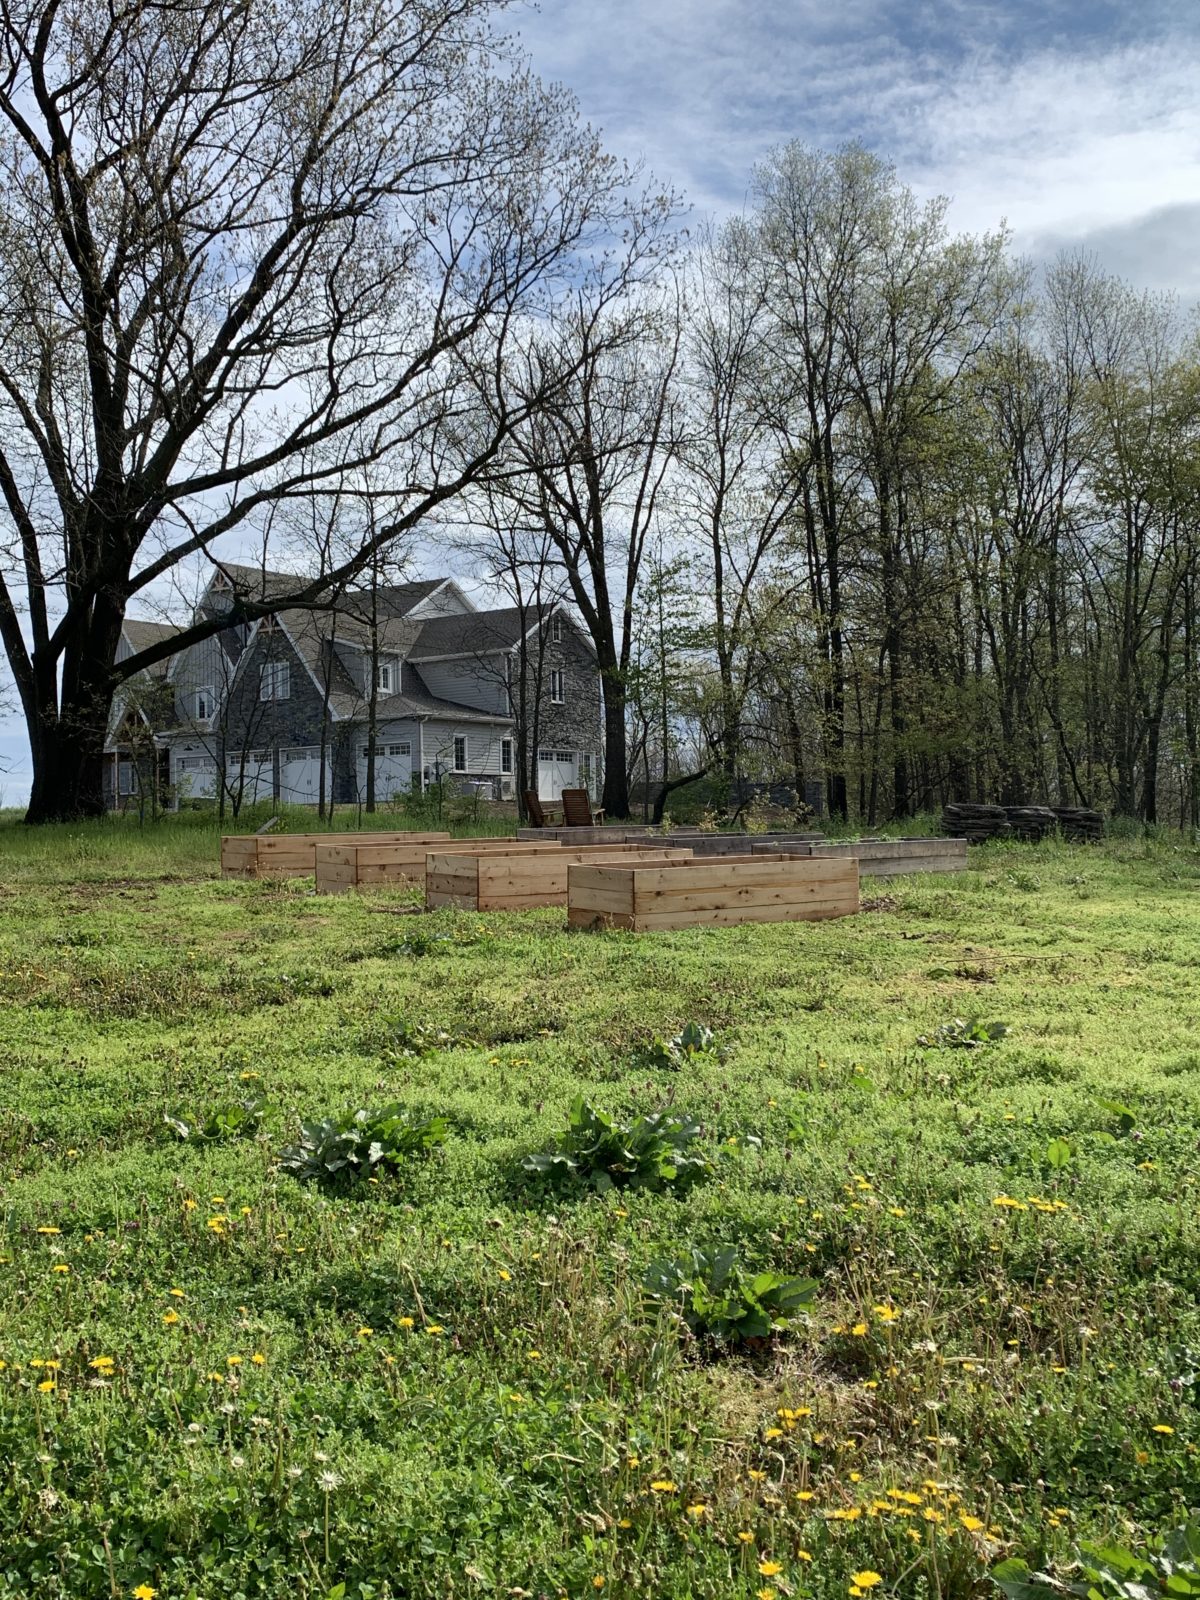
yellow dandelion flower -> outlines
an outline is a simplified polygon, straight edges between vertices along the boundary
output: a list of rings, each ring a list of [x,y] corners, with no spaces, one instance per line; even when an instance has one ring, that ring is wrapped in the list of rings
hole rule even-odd
[[[772,1560],[765,1560],[758,1563],[758,1570],[761,1575],[768,1577],[776,1576],[783,1571],[783,1567],[780,1562]]]
[[[68,1274],[70,1270],[69,1264],[59,1263],[52,1267],[53,1274]]]
[[[163,1315],[163,1321],[165,1325],[170,1326],[177,1324],[180,1320],[178,1313],[172,1310]]]
[[[39,1226],[36,1230],[38,1234],[51,1236],[60,1234],[61,1230],[57,1227],[53,1226]]]
[[[439,1336],[445,1331],[443,1325],[433,1324],[428,1324],[425,1330],[428,1335],[435,1336]]]
[[[861,1590],[865,1591],[877,1586],[883,1582],[882,1575],[869,1569],[852,1574],[852,1582]]]
[[[864,1336],[868,1331],[868,1325],[864,1322],[858,1322],[852,1327],[850,1331],[853,1336],[860,1337]]]
[[[412,1329],[415,1325],[415,1319],[410,1316],[403,1316],[398,1319],[398,1326],[403,1329]]]
[[[131,1592],[135,1600],[154,1600],[158,1592],[156,1588],[148,1584],[144,1583],[139,1585]]]
[[[1172,1426],[1164,1424],[1158,1424],[1153,1426],[1151,1431],[1161,1435],[1170,1436],[1174,1434],[1175,1430]]]
[[[251,1359],[252,1363],[257,1366],[262,1366],[266,1364],[266,1356],[261,1352],[253,1352]]]
[[[744,1544],[750,1544],[754,1542],[755,1537],[754,1533],[748,1530],[738,1531],[737,1539]]]
[[[812,1562],[813,1558],[810,1552],[804,1549],[797,1549],[796,1554],[796,1558],[801,1561],[808,1563]]]
[[[498,1273],[499,1280],[505,1283],[511,1281],[511,1273],[505,1269],[501,1269]]]
[[[676,1492],[677,1486],[673,1481],[667,1479],[660,1479],[651,1482],[650,1487],[653,1492],[663,1494]]]
[[[983,1520],[977,1517],[965,1513],[960,1515],[959,1521],[963,1528],[969,1532],[975,1532],[981,1530],[985,1525]]]
[[[40,1392],[47,1393],[53,1391],[56,1386],[56,1379],[52,1377],[39,1383],[37,1387]]]
[[[708,1514],[709,1508],[706,1503],[695,1503],[686,1507],[686,1514],[696,1519],[700,1519]]]
[[[370,1326],[360,1326],[357,1330],[357,1337],[362,1338],[366,1338],[372,1336],[374,1331]]]
[[[777,1427],[772,1427],[765,1430],[764,1436],[765,1440],[769,1441],[783,1437],[783,1430]]]

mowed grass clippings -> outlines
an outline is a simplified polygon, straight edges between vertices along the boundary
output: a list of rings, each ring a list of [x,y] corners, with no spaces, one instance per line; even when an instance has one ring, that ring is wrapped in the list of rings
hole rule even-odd
[[[864,914],[841,921],[638,936],[568,934],[562,912],[421,915],[406,893],[316,899],[308,882],[221,882],[213,834],[168,824],[156,829],[0,830],[0,984],[5,1068],[0,1120],[4,1229],[0,1244],[0,1596],[329,1597],[521,1595],[711,1597],[982,1594],[1003,1555],[1064,1563],[1078,1538],[1149,1538],[1200,1499],[1200,923],[1200,853],[1164,842],[982,847],[965,875],[866,883]],[[712,1171],[685,1192],[531,1188],[521,1159],[553,1148],[576,1096],[624,1122],[667,1107],[698,1119]],[[744,1265],[818,1280],[810,1314],[782,1338],[729,1348],[696,1344],[670,1315],[647,1316],[640,1281],[650,1262],[730,1244]],[[397,1104],[417,1124],[447,1118],[446,1141],[356,1184],[302,1183],[275,1168],[301,1123]],[[954,1018],[1008,1024],[999,1042],[955,1045]],[[712,1050],[650,1048],[693,1021],[713,1029]]]

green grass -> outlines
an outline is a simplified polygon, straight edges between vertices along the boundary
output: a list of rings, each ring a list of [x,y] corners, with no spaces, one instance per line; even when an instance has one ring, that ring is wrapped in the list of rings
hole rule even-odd
[[[761,1591],[843,1597],[856,1570],[882,1574],[880,1593],[955,1598],[986,1591],[986,1570],[1006,1553],[1064,1562],[1078,1537],[1147,1538],[1200,1499],[1200,927],[1200,853],[1159,841],[980,849],[966,875],[868,885],[865,913],[836,923],[638,935],[568,935],[562,913],[418,916],[404,894],[316,899],[309,884],[220,882],[214,825],[204,821],[0,834],[0,993],[5,1051],[0,1133],[4,1235],[0,1243],[0,1597],[124,1596],[146,1583],[163,1599],[262,1596],[633,1595],[749,1600]],[[650,1192],[537,1194],[519,1181],[522,1156],[548,1148],[577,1092],[622,1120],[666,1106],[696,1116],[716,1170],[682,1197]],[[654,1257],[733,1243],[748,1264],[818,1279],[811,1316],[774,1345],[725,1354],[688,1345],[670,1320],[644,1315],[638,1279]],[[451,1123],[446,1144],[359,1192],[321,1191],[274,1168],[299,1121],[392,1102]],[[259,1135],[204,1145],[181,1143],[165,1125],[260,1093],[271,1106]],[[954,1016],[1006,1021],[1009,1037],[974,1051],[916,1045]],[[719,1049],[668,1068],[645,1049],[691,1020],[711,1025]]]

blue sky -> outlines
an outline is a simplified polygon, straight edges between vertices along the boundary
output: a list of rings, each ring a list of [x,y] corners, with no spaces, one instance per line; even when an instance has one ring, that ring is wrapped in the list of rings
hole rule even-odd
[[[1195,0],[1042,0],[909,0],[545,0],[538,10],[518,3],[508,14],[541,76],[568,84],[610,149],[680,189],[699,216],[720,217],[745,206],[754,166],[772,147],[793,138],[826,147],[857,138],[889,157],[920,194],[950,196],[952,226],[978,232],[1008,221],[1016,251],[1041,259],[1073,246],[1092,250],[1107,268],[1143,287],[1177,291],[1186,302],[1200,302],[1200,7]],[[0,718],[0,804],[22,804],[29,787],[29,759],[19,717]]]

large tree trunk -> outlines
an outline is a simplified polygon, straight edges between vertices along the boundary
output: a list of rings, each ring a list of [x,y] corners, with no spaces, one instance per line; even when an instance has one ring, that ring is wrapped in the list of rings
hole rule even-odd
[[[33,769],[30,800],[25,819],[30,824],[95,818],[104,815],[103,782],[103,751],[114,691],[112,671],[123,623],[124,605],[109,596],[98,596],[87,618],[81,618],[63,652],[61,684],[56,693],[52,664],[47,670],[34,658],[35,692],[24,698]]]
[[[626,819],[630,817],[629,788],[627,765],[626,690],[622,675],[615,664],[602,668],[605,766],[602,806],[607,818]]]

